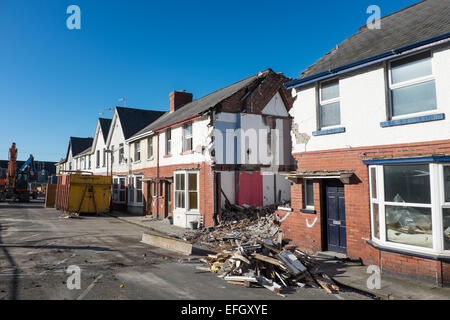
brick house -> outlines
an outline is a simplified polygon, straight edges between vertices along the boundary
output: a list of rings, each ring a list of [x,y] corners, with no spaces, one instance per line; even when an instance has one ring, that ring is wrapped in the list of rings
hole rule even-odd
[[[226,199],[234,204],[244,204],[260,206],[284,202],[290,200],[289,183],[279,172],[289,172],[292,163],[290,133],[291,118],[288,113],[293,101],[282,84],[288,81],[286,77],[269,69],[195,100],[192,94],[182,91],[170,92],[170,111],[126,141],[129,145],[131,164],[131,181],[145,181],[144,186],[130,185],[130,192],[139,187],[143,189],[142,213],[159,218],[172,217],[174,224],[183,227],[188,227],[193,221],[210,227],[219,221]]]
[[[286,84],[296,99],[290,113],[293,117],[293,155],[297,163],[297,170],[286,175],[291,181],[291,207],[277,212],[285,219],[281,224],[286,237],[290,238],[302,249],[314,253],[325,251],[342,253],[353,259],[361,258],[366,265],[376,264],[385,272],[434,282],[441,285],[450,283],[450,72],[450,8],[447,1],[426,0],[381,19],[381,29],[370,30],[365,26],[303,72],[300,78]]]

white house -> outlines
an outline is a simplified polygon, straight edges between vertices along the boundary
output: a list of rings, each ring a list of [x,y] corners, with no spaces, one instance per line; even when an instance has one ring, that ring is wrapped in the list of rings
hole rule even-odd
[[[287,175],[294,183],[291,189],[293,214],[281,224],[285,234],[303,250],[314,252],[331,251],[342,253],[354,259],[360,258],[367,264],[378,264],[383,271],[415,278],[425,279],[442,284],[450,281],[450,146],[450,7],[446,1],[426,0],[381,19],[381,30],[372,30],[365,26],[303,72],[301,77],[287,84],[296,100],[290,112],[293,118],[293,154],[297,162],[297,171]]]

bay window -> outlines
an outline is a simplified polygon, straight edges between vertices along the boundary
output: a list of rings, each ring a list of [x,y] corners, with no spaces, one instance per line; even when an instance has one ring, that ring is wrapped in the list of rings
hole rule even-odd
[[[395,61],[390,63],[390,77],[389,81],[391,108],[390,112],[392,117],[424,112],[437,109],[435,81],[432,70],[432,60],[430,52],[426,52],[421,54]]]
[[[392,164],[369,166],[370,207],[372,232],[372,240],[391,247],[440,254],[446,250],[450,250],[450,166],[437,163],[410,163],[406,164]]]
[[[178,209],[195,210],[196,212],[199,208],[199,199],[198,172],[180,171],[175,172],[175,208]]]
[[[335,81],[328,82],[320,84],[319,100],[320,98],[320,128],[331,127],[336,126],[341,124],[340,105],[340,98],[339,81],[337,80]]]

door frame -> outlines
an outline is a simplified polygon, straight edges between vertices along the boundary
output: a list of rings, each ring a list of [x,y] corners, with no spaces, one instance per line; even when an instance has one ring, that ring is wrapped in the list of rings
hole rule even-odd
[[[326,187],[329,182],[336,181],[342,183],[344,190],[344,206],[346,205],[345,200],[345,184],[338,179],[325,179],[321,181],[320,191],[321,189],[321,197],[320,195],[321,203],[321,210],[322,216],[321,214],[322,226],[322,251],[330,251],[343,254],[347,254],[347,215],[345,212],[345,226],[346,238],[345,251],[343,252],[336,251],[329,248],[328,237],[328,219],[327,200],[327,196]]]

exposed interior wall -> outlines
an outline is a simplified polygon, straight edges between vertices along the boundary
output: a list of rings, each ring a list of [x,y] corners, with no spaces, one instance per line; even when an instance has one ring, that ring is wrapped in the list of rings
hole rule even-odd
[[[227,197],[231,204],[235,204],[235,172],[233,171],[224,171],[222,172],[221,173],[221,186],[223,191]],[[222,193],[221,196],[221,207],[225,209],[225,198]]]

